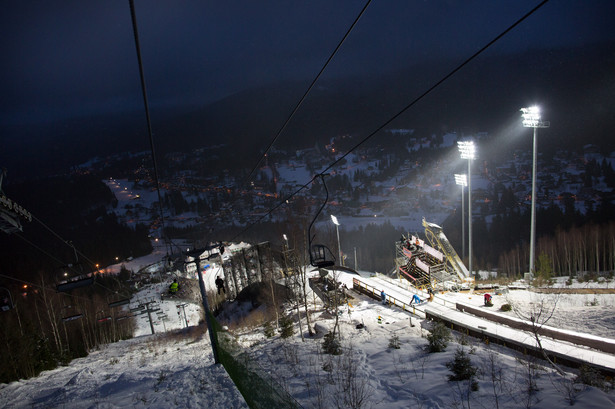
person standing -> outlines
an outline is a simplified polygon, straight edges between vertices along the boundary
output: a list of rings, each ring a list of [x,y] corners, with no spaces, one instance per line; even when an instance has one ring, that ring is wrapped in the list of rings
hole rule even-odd
[[[382,290],[381,294],[382,304],[385,305],[386,305],[386,294],[384,290]]]
[[[219,294],[222,292],[226,293],[225,292],[224,281],[220,276],[218,276],[215,281],[218,291],[218,295]]]
[[[179,289],[179,285],[177,281],[177,279],[175,279],[171,284],[169,288],[169,292],[172,293],[177,293],[178,289]]]

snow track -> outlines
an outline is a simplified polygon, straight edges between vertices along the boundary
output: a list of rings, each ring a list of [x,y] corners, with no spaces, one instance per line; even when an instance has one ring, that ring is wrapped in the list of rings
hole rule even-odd
[[[466,313],[456,309],[456,303],[436,295],[433,302],[414,308],[411,312],[423,312],[425,317],[441,321],[458,330],[491,342],[495,342],[524,352],[533,351],[538,355],[539,346],[532,332],[515,329],[491,320]],[[577,367],[583,364],[588,364],[611,376],[615,375],[615,355],[607,353],[569,342],[541,336],[541,341],[543,348],[551,358],[570,366]],[[387,295],[394,298],[390,303],[407,311],[413,295],[418,293],[422,300],[426,297],[424,293],[411,287],[399,286],[395,280],[382,276],[358,277],[356,275],[352,277],[366,286],[374,299],[379,297],[380,291],[384,290]],[[605,343],[613,340],[604,339]],[[586,334],[577,334],[584,337]],[[592,336],[588,338],[600,338]]]

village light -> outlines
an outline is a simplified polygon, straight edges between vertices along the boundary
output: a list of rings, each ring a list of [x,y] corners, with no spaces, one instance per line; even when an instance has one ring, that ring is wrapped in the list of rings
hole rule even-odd
[[[337,216],[331,215],[331,219],[334,224],[336,225],[336,229],[338,246],[338,254],[341,265],[343,266],[343,262],[341,252],[340,242],[339,235],[339,227],[340,223],[336,217]]]
[[[548,128],[551,123],[541,121],[540,108],[536,106],[526,108],[521,108],[522,116],[523,119],[522,123],[524,127],[529,127],[534,128],[533,135],[532,187],[531,202],[530,252],[529,272],[534,273],[535,249],[535,214],[536,182],[537,146],[537,128]]]
[[[455,180],[457,185],[461,186],[461,193],[462,213],[461,217],[462,221],[462,260],[465,255],[465,223],[464,218],[465,214],[464,207],[464,189],[467,185],[467,174],[454,174]]]
[[[475,146],[473,141],[458,141],[458,146],[461,158],[468,160],[467,184],[468,188],[468,261],[469,273],[472,274],[472,205],[471,195],[472,191],[471,184],[471,161],[475,159],[476,152],[475,151]]]

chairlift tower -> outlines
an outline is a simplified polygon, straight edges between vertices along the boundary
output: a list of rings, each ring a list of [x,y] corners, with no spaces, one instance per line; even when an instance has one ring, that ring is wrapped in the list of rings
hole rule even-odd
[[[28,211],[5,195],[2,190],[2,183],[6,172],[5,168],[0,171],[0,230],[8,234],[24,231],[21,224],[21,219],[32,221],[32,215]]]

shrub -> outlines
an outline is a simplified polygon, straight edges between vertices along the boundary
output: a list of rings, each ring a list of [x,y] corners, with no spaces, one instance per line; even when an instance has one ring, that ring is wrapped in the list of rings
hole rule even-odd
[[[441,322],[438,322],[434,324],[431,332],[427,335],[428,345],[428,350],[430,353],[437,352],[443,352],[446,348],[451,338],[451,334],[449,329]]]
[[[340,343],[335,337],[335,335],[331,332],[324,335],[323,347],[323,351],[328,354],[333,355],[341,355],[342,352]]]
[[[463,348],[458,348],[455,354],[453,361],[446,363],[446,366],[453,374],[448,376],[449,381],[459,381],[466,380],[470,381],[470,387],[472,391],[478,391],[478,383],[475,378],[478,369],[472,365],[470,357],[466,353]]]
[[[291,337],[294,333],[295,332],[294,328],[294,324],[292,318],[287,315],[280,318],[281,336],[283,338],[287,338]]]
[[[503,304],[500,308],[501,311],[507,312],[512,310],[512,308],[511,304]]]
[[[579,375],[576,377],[575,382],[603,389],[604,391],[606,383],[605,379],[596,368],[586,365],[582,365],[579,369]]]
[[[264,335],[268,338],[270,338],[274,336],[275,334],[275,329],[271,321],[267,321],[264,325]]]
[[[397,334],[393,334],[389,341],[388,347],[392,349],[400,349],[400,342],[399,337]]]

